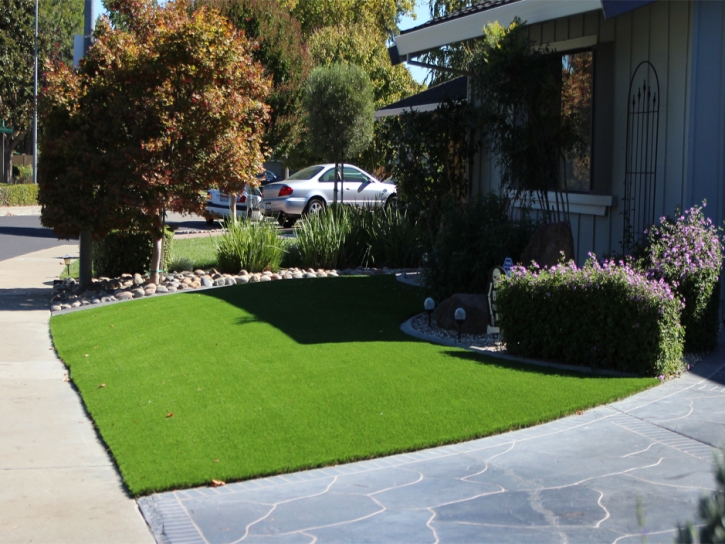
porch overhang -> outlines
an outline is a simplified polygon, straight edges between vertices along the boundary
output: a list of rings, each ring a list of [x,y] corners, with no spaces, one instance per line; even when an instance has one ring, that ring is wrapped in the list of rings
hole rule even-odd
[[[434,111],[441,103],[447,99],[454,101],[463,100],[467,99],[467,77],[463,76],[430,88],[422,92],[384,107],[375,112],[375,118],[379,119],[392,116],[396,116],[408,111],[421,112]]]

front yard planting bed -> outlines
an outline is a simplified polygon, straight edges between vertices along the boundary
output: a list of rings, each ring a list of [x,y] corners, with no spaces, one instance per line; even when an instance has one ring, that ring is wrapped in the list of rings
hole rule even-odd
[[[414,340],[400,331],[400,323],[420,311],[424,294],[419,289],[399,283],[391,276],[351,277],[258,283],[137,301],[52,317],[51,326],[54,342],[114,458],[131,493],[138,495],[164,490],[208,484],[213,480],[233,481],[402,452],[489,435],[546,421],[632,394],[656,384],[654,379],[597,377],[499,361],[466,351]]]

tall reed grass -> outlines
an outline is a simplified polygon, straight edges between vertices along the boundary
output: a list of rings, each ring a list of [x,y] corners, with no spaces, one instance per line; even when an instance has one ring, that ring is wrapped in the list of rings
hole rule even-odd
[[[229,273],[238,273],[242,268],[250,272],[260,272],[265,270],[278,271],[288,245],[286,241],[278,236],[278,231],[274,225],[265,221],[253,222],[248,219],[240,219],[235,222],[228,222],[224,232],[218,239],[216,246],[218,265],[221,271]]]
[[[422,230],[401,211],[368,206],[363,207],[339,206],[330,207],[322,213],[307,216],[301,223],[297,233],[298,248],[302,265],[306,267],[321,268],[338,268],[364,266],[390,267],[394,268],[419,266],[423,251]]]

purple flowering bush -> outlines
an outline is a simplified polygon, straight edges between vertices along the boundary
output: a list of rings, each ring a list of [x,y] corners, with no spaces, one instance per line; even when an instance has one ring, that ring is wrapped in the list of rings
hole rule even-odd
[[[680,321],[685,329],[685,351],[690,352],[712,351],[716,346],[719,329],[719,280],[723,256],[722,242],[717,229],[709,218],[705,217],[702,207],[694,206],[675,219],[661,218],[659,225],[651,228],[648,234],[648,250],[642,262],[649,278],[664,279],[685,304]]]
[[[511,275],[502,281],[497,300],[503,339],[510,353],[519,356],[541,358],[569,364],[616,370],[650,376],[670,375],[680,370],[684,335],[680,322],[682,304],[664,280],[649,279],[630,263],[609,261],[599,265],[595,258],[591,258],[582,269],[572,262],[546,269],[515,267]]]

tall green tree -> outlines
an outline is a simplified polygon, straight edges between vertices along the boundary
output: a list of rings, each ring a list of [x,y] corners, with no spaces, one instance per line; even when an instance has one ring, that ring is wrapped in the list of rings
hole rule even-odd
[[[325,160],[336,163],[336,168],[350,157],[360,153],[369,145],[373,135],[373,117],[374,111],[372,86],[366,73],[356,65],[338,63],[327,67],[317,67],[310,75],[304,90],[304,105],[307,112],[307,124],[310,148]],[[334,192],[337,203],[338,187],[336,178]],[[344,166],[339,170],[344,173]]]
[[[4,0],[0,5],[0,120],[4,120],[7,126],[13,127],[13,133],[3,137],[5,138],[5,179],[10,179],[12,175],[12,153],[25,136],[30,127],[33,109],[34,28],[34,0]]]
[[[261,145],[269,109],[264,103],[270,88],[261,66],[252,60],[249,41],[215,10],[204,8],[192,11],[188,0],[171,0],[159,8],[150,0],[112,0],[107,5],[130,23],[127,29],[112,28],[107,19],[101,19],[96,27],[94,43],[76,72],[61,64],[49,71],[47,91],[43,95],[43,115],[50,128],[43,144],[39,175],[42,222],[64,238],[84,230],[91,230],[97,239],[112,229],[150,233],[154,239],[151,273],[152,281],[157,281],[163,252],[163,219],[166,211],[200,212],[204,205],[203,190],[215,185],[227,193],[240,193],[246,183],[254,185],[263,160]]]
[[[320,28],[332,26],[371,26],[384,33],[393,34],[398,33],[398,24],[402,16],[415,14],[415,0],[287,0],[287,4],[291,9],[293,15],[300,21],[303,33],[307,37]]]
[[[84,11],[84,0],[39,0],[39,33],[42,37],[43,57],[59,60],[68,64],[72,64],[73,58],[74,35],[83,35]]]
[[[304,112],[302,106],[302,92],[303,86],[313,66],[313,61],[303,41],[300,24],[278,0],[203,0],[195,4],[197,7],[205,5],[218,9],[238,29],[244,32],[247,38],[254,40],[256,44],[252,51],[253,58],[263,66],[273,85],[268,101],[271,110],[269,124],[265,133],[264,144],[266,148],[274,157],[281,158],[287,157],[295,146],[302,144],[302,132],[304,124]]]

